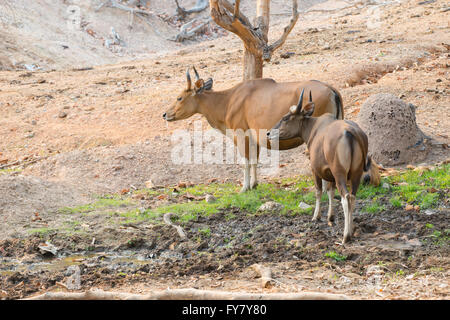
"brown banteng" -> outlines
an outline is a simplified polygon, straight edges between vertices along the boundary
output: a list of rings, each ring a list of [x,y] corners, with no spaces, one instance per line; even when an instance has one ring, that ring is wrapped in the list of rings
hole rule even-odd
[[[243,192],[257,186],[256,166],[258,161],[250,161],[249,139],[256,144],[256,153],[259,154],[259,146],[272,147],[266,140],[266,134],[262,136],[258,133],[260,129],[269,130],[288,111],[290,106],[296,103],[301,89],[306,89],[313,92],[315,107],[314,115],[319,116],[328,112],[334,117],[343,119],[343,111],[342,98],[338,91],[328,85],[318,81],[313,81],[278,83],[271,79],[263,79],[244,81],[227,90],[217,91],[212,91],[213,79],[202,80],[195,69],[196,80],[193,85],[188,68],[187,75],[187,87],[178,95],[177,100],[163,115],[164,120],[173,121],[186,119],[197,113],[203,114],[212,127],[226,134],[227,129],[248,131],[246,130],[253,129],[245,139],[245,148],[239,148],[239,153],[245,157]],[[278,149],[285,150],[294,148],[302,144],[303,140],[299,136],[291,139],[280,141]],[[234,143],[238,145],[237,136],[233,136]],[[260,141],[261,137],[264,141]]]
[[[316,204],[313,221],[320,220],[320,201],[323,189],[327,189],[329,201],[328,221],[330,225],[334,218],[332,203],[334,196],[334,189],[336,185],[340,195],[345,217],[343,243],[351,239],[353,228],[353,213],[355,206],[356,195],[361,179],[364,170],[369,170],[371,160],[368,156],[368,137],[356,123],[348,120],[338,120],[328,113],[318,117],[313,117],[315,106],[310,93],[308,103],[302,108],[304,90],[303,88],[298,104],[292,106],[287,114],[267,133],[270,140],[277,139],[281,141],[298,137],[305,141],[308,147],[312,171],[316,188]],[[351,194],[347,188],[347,183],[351,184]]]

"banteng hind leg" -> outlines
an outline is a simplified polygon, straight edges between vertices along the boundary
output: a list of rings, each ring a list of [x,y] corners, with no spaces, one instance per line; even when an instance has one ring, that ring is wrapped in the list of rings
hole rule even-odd
[[[333,201],[335,193],[335,186],[333,182],[327,182],[327,188],[326,186],[328,196],[329,206],[327,216],[327,221],[329,226],[332,226],[332,224],[335,219],[335,217],[333,207]]]
[[[337,188],[341,196],[341,203],[343,208],[344,214],[344,227],[343,244],[351,240],[353,229],[353,219],[352,212],[351,208],[354,207],[355,200],[355,196],[349,193],[346,184],[346,177],[341,175],[342,176],[336,177],[336,182]]]
[[[315,209],[312,221],[320,221],[321,216],[320,209],[320,204],[322,193],[322,181],[323,181],[320,177],[315,174],[314,175],[314,179],[316,190],[316,202]]]

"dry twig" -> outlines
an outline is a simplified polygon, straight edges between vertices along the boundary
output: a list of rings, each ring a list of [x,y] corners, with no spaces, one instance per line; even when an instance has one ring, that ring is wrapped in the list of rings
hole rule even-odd
[[[165,213],[163,217],[163,221],[170,226],[174,227],[177,231],[179,235],[183,240],[187,238],[186,234],[185,233],[181,227],[176,225],[171,222],[170,217],[174,214],[172,213]]]

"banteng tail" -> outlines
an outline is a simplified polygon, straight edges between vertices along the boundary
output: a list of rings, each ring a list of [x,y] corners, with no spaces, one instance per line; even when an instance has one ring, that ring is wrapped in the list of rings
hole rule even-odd
[[[368,171],[370,167],[371,163],[371,158],[368,154],[368,140],[366,135],[362,135],[357,132],[351,127],[347,127],[345,131],[345,135],[347,138],[350,144],[352,157],[353,159],[354,148],[353,143],[355,140],[358,144],[362,152],[363,166],[364,171]]]
[[[342,97],[337,90],[336,90],[332,87],[329,88],[333,91],[333,92],[335,96],[335,100],[336,112],[335,117],[336,115],[336,119],[340,119],[341,120],[344,118],[343,105]]]

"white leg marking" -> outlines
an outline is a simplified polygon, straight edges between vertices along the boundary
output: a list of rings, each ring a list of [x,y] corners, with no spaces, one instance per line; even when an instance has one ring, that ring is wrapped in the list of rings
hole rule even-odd
[[[251,164],[250,167],[251,167],[250,178],[250,188],[252,189],[256,187],[257,185],[257,164]]]
[[[333,202],[335,191],[332,185],[331,185],[329,189],[327,191],[329,202],[328,214],[327,215],[328,224],[331,225],[334,220],[333,203]]]
[[[249,160],[247,159],[245,159],[244,170],[244,181],[243,186],[241,190],[241,192],[244,192],[250,189],[250,169]]]
[[[315,221],[320,220],[321,215],[320,210],[320,204],[322,193],[321,191],[317,190],[316,191],[316,200],[315,209],[312,221]]]
[[[344,225],[344,230],[343,243],[345,243],[350,239],[351,235],[351,227],[350,223],[351,214],[349,209],[349,205],[348,198],[349,194],[347,194],[342,197],[341,201],[344,213],[344,220],[345,218]]]

